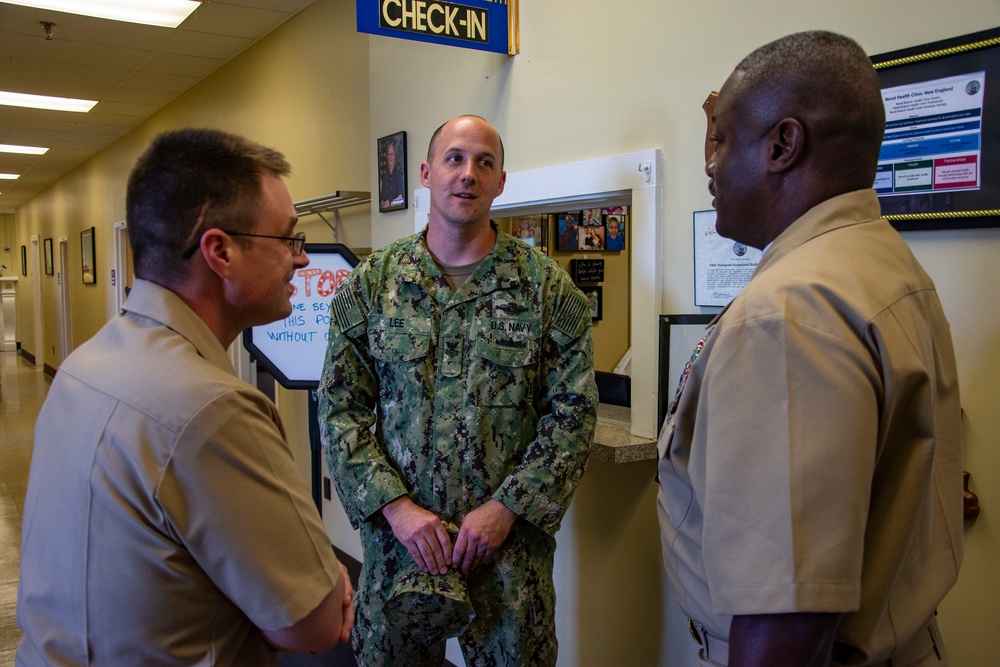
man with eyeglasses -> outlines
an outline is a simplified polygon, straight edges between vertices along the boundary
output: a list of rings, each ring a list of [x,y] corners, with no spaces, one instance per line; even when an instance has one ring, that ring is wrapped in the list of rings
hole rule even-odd
[[[276,407],[264,395],[236,377],[225,351],[243,329],[289,316],[293,273],[309,264],[290,195],[281,178],[291,171],[282,154],[226,132],[188,129],[161,134],[139,159],[129,178],[126,206],[136,279],[123,311],[62,363],[38,419],[25,512],[17,620],[24,634],[16,655],[16,665],[275,665],[278,651],[323,651],[347,639],[353,626],[352,591],[346,572],[337,562],[312,499],[292,459]]]

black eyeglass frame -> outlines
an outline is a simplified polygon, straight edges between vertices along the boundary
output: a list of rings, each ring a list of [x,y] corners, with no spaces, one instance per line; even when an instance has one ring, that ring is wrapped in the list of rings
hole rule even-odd
[[[267,238],[282,240],[289,242],[294,256],[298,256],[303,252],[306,241],[306,236],[305,232],[298,232],[292,237],[288,237],[238,232],[223,229],[222,231],[231,236],[237,236]],[[194,244],[183,253],[182,258],[186,260],[193,256],[200,245],[200,237],[199,241]]]

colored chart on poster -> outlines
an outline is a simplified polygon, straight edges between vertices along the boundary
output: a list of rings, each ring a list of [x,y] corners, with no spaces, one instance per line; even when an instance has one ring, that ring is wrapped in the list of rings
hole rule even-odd
[[[977,190],[982,186],[980,174],[985,71],[884,89],[882,93],[886,116],[886,129],[879,157],[878,169],[873,187],[880,196],[899,194],[930,193],[947,190]]]

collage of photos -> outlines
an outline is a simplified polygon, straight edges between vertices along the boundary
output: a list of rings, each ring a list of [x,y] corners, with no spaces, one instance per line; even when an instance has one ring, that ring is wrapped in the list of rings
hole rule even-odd
[[[556,218],[557,232],[556,251],[613,251],[625,249],[627,206],[605,208],[595,208],[557,214]]]

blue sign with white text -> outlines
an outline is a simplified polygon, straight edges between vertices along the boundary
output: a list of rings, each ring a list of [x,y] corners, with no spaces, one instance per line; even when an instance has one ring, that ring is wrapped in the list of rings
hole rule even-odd
[[[461,2],[444,2],[436,0],[357,0],[357,31],[371,34],[434,43],[450,46],[507,54],[512,52],[509,39],[508,5],[506,0],[465,0]]]

